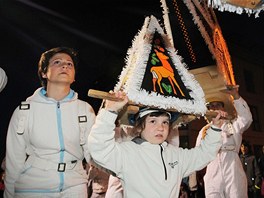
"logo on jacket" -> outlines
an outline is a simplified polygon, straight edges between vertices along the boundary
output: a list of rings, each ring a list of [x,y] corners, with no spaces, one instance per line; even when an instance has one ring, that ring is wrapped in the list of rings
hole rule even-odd
[[[171,166],[173,169],[178,163],[178,161],[174,161],[176,162],[172,162],[168,163],[170,167]]]

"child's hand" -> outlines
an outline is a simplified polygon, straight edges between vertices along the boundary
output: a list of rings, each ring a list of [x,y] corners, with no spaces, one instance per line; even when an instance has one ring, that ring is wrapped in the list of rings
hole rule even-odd
[[[106,100],[105,103],[105,109],[109,111],[113,111],[117,113],[128,103],[128,98],[126,94],[124,92],[120,91],[119,91],[115,93],[111,91],[110,92],[110,93],[115,95],[115,97],[120,99],[120,101],[116,101]]]

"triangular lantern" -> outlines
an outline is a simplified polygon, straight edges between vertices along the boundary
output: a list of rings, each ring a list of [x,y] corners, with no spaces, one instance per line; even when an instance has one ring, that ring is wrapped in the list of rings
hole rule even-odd
[[[127,52],[126,64],[122,71],[118,82],[115,87],[115,91],[122,90],[127,93],[128,97],[134,104],[138,105],[155,107],[179,112],[189,114],[204,115],[206,112],[204,93],[199,83],[195,79],[193,75],[188,70],[185,64],[172,46],[168,36],[165,34],[158,21],[153,15],[149,17],[146,17],[143,27],[135,37],[132,43],[132,47]]]

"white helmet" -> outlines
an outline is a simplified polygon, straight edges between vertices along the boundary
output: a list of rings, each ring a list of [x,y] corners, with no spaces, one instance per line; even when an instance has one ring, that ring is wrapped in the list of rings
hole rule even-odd
[[[7,83],[8,79],[6,74],[4,70],[0,67],[0,92],[4,89]]]

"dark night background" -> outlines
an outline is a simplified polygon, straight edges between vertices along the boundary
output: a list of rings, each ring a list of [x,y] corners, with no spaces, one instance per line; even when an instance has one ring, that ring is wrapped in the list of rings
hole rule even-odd
[[[87,97],[87,93],[89,89],[96,89],[106,91],[113,89],[122,70],[127,50],[131,45],[133,38],[141,28],[146,16],[154,15],[157,19],[162,19],[162,10],[160,0],[114,0],[110,1],[104,0],[90,1],[74,0],[76,1],[44,0],[37,1],[21,0],[0,0],[0,55],[0,66],[6,71],[8,78],[8,82],[6,87],[0,94],[1,109],[0,118],[1,122],[0,127],[0,141],[1,147],[0,156],[0,160],[3,159],[5,152],[5,140],[8,123],[14,109],[40,86],[37,74],[37,64],[41,54],[48,49],[59,46],[67,46],[75,48],[79,53],[79,65],[77,69],[77,74],[76,81],[72,88],[79,93],[79,98],[89,102],[94,108],[96,112],[102,100]],[[228,45],[234,46],[230,49],[230,54],[236,53],[236,48],[244,48],[248,53],[249,61],[256,62],[261,65],[264,65],[263,55],[264,49],[264,14],[260,12],[260,17],[249,16],[245,14],[240,15],[227,12],[219,12],[215,10],[224,36]],[[204,43],[200,43],[194,42],[198,51],[202,52],[206,49]],[[187,25],[195,29],[195,25],[190,21]],[[181,49],[180,43],[175,47]],[[186,54],[180,54],[184,58]],[[210,57],[204,59],[209,61]]]

